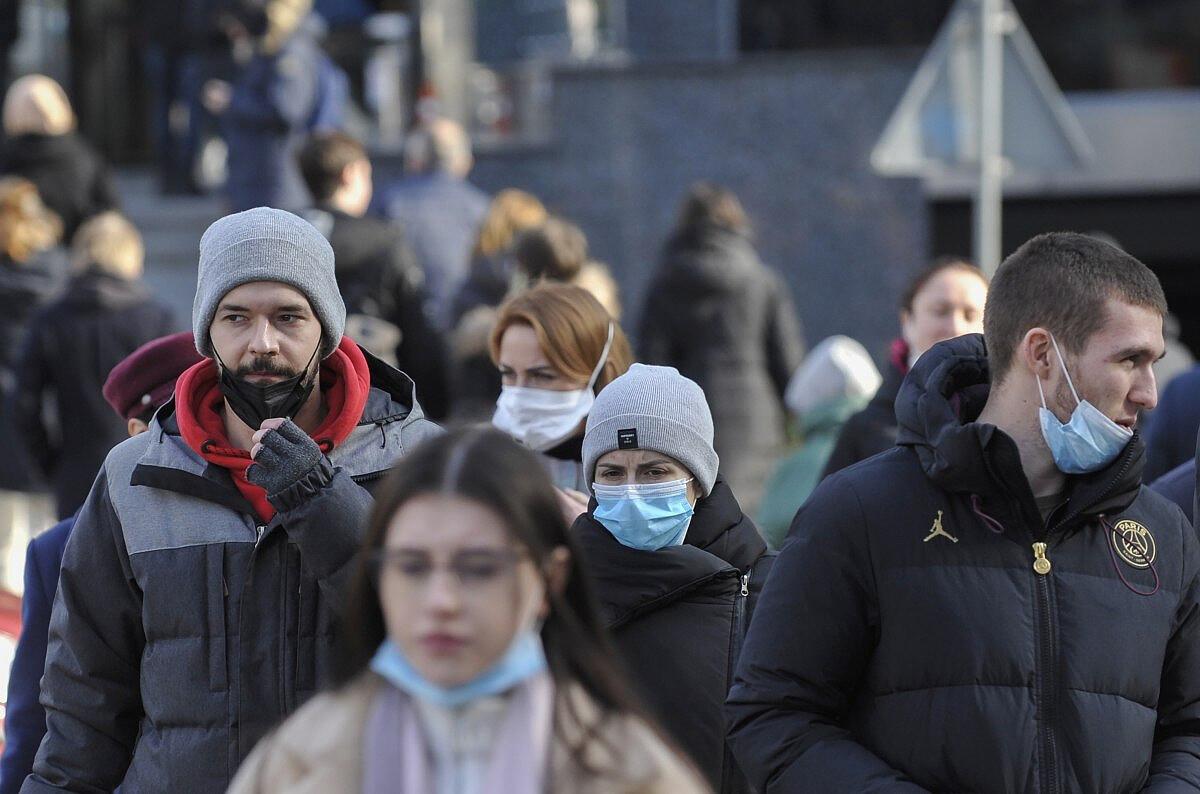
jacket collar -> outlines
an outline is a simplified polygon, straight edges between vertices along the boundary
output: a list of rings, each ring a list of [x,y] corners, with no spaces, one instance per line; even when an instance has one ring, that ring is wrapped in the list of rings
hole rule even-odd
[[[400,455],[402,430],[426,417],[416,399],[416,388],[411,378],[360,348],[367,362],[371,377],[371,386],[360,420],[348,437],[329,454],[330,462],[357,480],[373,479],[384,473]],[[154,416],[147,434],[150,439],[133,472],[131,484],[151,486],[183,493],[216,502],[249,513],[249,504],[238,492],[227,471],[206,461],[182,439],[175,413],[175,397],[171,398]]]
[[[990,373],[983,335],[973,334],[939,343],[922,355],[903,382],[895,404],[899,428],[898,445],[914,450],[926,475],[940,487],[953,492],[975,494],[988,501],[998,500],[1015,505],[1028,519],[1038,515],[1014,440],[994,426],[976,421],[986,402],[990,387]],[[1121,510],[1133,501],[1140,487],[1145,449],[1137,432],[1116,460],[1099,471],[1067,477],[1069,500],[1068,507],[1055,522],[1058,527],[1080,518]]]
[[[581,545],[597,588],[602,614],[608,627],[615,628],[645,613],[662,608],[717,580],[732,580],[743,571],[748,570],[768,548],[752,522],[742,512],[728,486],[719,476],[711,494],[698,502],[684,544],[652,551],[632,549],[621,544],[588,512],[576,521],[573,530]]]

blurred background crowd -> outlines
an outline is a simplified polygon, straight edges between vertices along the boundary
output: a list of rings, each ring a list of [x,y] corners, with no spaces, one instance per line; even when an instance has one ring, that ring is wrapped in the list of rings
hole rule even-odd
[[[491,420],[502,387],[502,304],[536,283],[561,282],[584,287],[623,329],[624,360],[671,365],[703,387],[713,414],[722,473],[773,544],[821,475],[890,447],[896,438],[892,400],[910,363],[938,340],[980,330],[989,275],[970,263],[969,181],[953,172],[889,181],[871,172],[867,155],[951,2],[885,4],[847,0],[202,0],[11,0],[0,3],[0,77],[5,87],[0,154],[0,444],[0,585],[17,594],[27,538],[79,507],[107,450],[128,432],[100,396],[108,371],[141,344],[189,325],[198,234],[222,213],[266,204],[300,213],[330,239],[349,316],[346,334],[414,376],[426,413],[449,425]],[[1187,0],[1033,0],[1014,3],[1096,152],[1083,168],[1011,177],[1004,206],[1004,252],[1040,231],[1071,228],[1103,235],[1154,268],[1172,305],[1167,358],[1158,364],[1162,403],[1146,420],[1150,481],[1193,457],[1200,376],[1188,348],[1200,344],[1200,236],[1194,232],[1200,193],[1200,6]],[[589,378],[591,361],[576,378],[598,391],[612,377]]]

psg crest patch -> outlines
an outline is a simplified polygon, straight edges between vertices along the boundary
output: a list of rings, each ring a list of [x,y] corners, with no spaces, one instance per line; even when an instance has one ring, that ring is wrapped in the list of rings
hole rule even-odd
[[[1156,544],[1153,536],[1147,528],[1133,520],[1122,520],[1113,527],[1111,533],[1111,539],[1112,545],[1121,560],[1132,567],[1139,569],[1146,569],[1154,562],[1156,555]]]

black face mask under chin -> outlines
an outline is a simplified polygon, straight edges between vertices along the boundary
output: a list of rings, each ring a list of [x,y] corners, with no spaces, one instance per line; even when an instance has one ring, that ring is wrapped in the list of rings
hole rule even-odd
[[[272,418],[293,418],[309,397],[316,382],[316,377],[309,377],[309,370],[319,350],[319,345],[304,371],[298,375],[288,379],[262,386],[250,382],[232,372],[213,350],[219,364],[219,388],[230,408],[250,428],[258,430],[264,420]]]

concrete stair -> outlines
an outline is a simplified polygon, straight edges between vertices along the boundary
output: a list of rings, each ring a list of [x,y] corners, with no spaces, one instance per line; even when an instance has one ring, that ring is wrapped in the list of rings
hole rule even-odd
[[[195,284],[199,239],[208,225],[223,214],[222,200],[216,196],[164,196],[159,193],[155,174],[150,168],[129,167],[117,170],[116,180],[123,210],[138,228],[143,237],[146,250],[146,269],[145,280],[158,296],[174,310],[181,329],[189,326]]]

